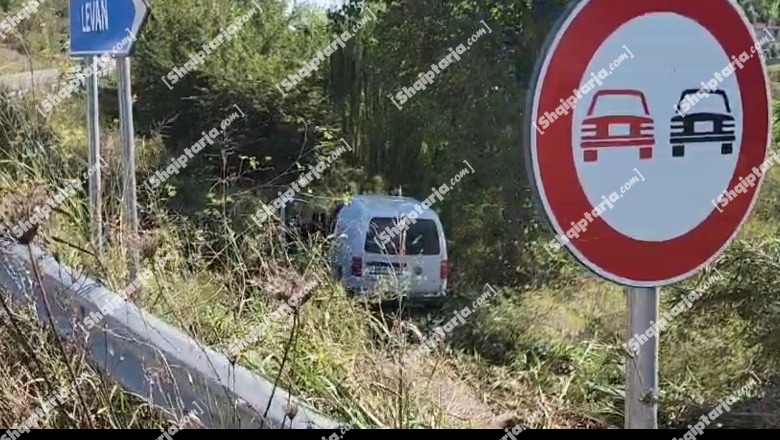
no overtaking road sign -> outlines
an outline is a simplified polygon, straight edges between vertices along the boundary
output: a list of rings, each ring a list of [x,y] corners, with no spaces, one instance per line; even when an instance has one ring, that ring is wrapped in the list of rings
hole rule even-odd
[[[579,237],[572,238],[566,248],[585,265],[604,278],[629,286],[645,287],[666,285],[686,278],[717,257],[735,235],[754,205],[762,179],[728,204],[730,208],[722,213],[713,206],[712,199],[736,185],[765,159],[771,131],[771,112],[767,77],[751,25],[733,0],[581,0],[572,5],[548,38],[529,91],[525,128],[530,178],[556,234],[561,235],[618,188],[639,169],[647,181],[630,189],[615,207],[600,214]],[[576,90],[627,49],[634,55],[595,87],[543,132],[535,128]]]

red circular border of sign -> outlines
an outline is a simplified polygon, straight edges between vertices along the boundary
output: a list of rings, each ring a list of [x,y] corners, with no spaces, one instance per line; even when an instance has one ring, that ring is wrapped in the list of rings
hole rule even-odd
[[[571,22],[555,48],[542,81],[536,84],[541,88],[537,109],[553,109],[559,105],[559,99],[566,96],[579,87],[584,73],[596,51],[617,28],[635,18],[648,13],[675,13],[696,21],[713,35],[729,56],[738,55],[755,44],[741,16],[728,0],[708,0],[705,8],[700,1],[676,0],[596,0],[583,7]],[[642,241],[625,236],[611,227],[600,217],[594,219],[585,234],[570,243],[594,266],[617,277],[645,284],[652,282],[662,283],[682,276],[696,269],[713,257],[725,246],[746,217],[756,195],[757,184],[729,203],[722,213],[716,209],[699,225],[684,235],[662,242]],[[572,152],[572,120],[571,116],[558,120],[556,126],[541,136],[534,130],[532,136],[536,136],[535,158],[550,211],[559,225],[568,225],[583,218],[584,213],[594,209],[581,187]],[[736,70],[743,108],[743,127],[739,159],[728,188],[733,187],[766,159],[770,114],[748,119],[747,114],[750,109],[768,109],[767,84],[760,56],[756,56],[744,63],[744,68]],[[746,128],[749,119],[752,127]]]

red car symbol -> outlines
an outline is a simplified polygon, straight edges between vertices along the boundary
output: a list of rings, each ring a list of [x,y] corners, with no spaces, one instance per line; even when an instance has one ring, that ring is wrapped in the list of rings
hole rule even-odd
[[[649,111],[645,97],[641,91],[626,89],[614,89],[612,90],[601,90],[595,93],[592,101],[582,125],[581,147],[584,149],[583,158],[585,162],[594,162],[598,160],[598,148],[615,147],[640,147],[639,152],[640,159],[652,159],[652,151],[655,141],[653,133],[653,119],[649,117]],[[595,107],[598,100],[611,96],[622,96],[640,100],[644,111],[644,115],[620,114],[611,114],[599,116],[593,116]],[[624,127],[623,133],[613,135],[609,129],[614,129]]]

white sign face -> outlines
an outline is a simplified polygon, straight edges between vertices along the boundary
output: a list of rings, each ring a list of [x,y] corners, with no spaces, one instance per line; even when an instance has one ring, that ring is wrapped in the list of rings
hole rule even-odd
[[[557,242],[598,275],[622,284],[641,287],[666,285],[687,278],[718,256],[746,220],[760,188],[762,173],[749,177],[765,161],[771,132],[771,114],[768,81],[752,27],[734,0],[709,0],[705,9],[698,0],[646,0],[639,2],[612,0],[580,0],[572,4],[547,42],[528,96],[526,126],[529,168],[533,185],[554,230]],[[723,193],[741,195],[723,202]]]
[[[580,84],[588,82],[591,72],[597,72],[614,61],[617,54],[625,52],[623,45],[630,48],[636,57],[623,61],[602,84],[582,98],[573,112],[572,137],[575,146],[582,144],[583,122],[589,118],[605,118],[597,122],[607,124],[609,115],[629,117],[621,124],[624,131],[632,124],[642,124],[641,118],[650,118],[655,143],[651,158],[639,159],[638,148],[630,147],[632,136],[608,134],[608,138],[625,139],[628,147],[599,148],[597,162],[585,162],[582,148],[572,148],[578,176],[592,206],[601,202],[601,196],[613,192],[626,182],[626,170],[639,169],[648,180],[632,188],[620,202],[620,208],[605,211],[602,219],[619,232],[637,240],[664,241],[686,234],[705,220],[713,211],[712,198],[727,188],[735,170],[741,142],[742,118],[742,102],[735,74],[724,77],[717,87],[725,92],[729,104],[720,96],[712,94],[691,107],[688,114],[709,113],[730,116],[735,120],[731,154],[721,154],[721,136],[702,124],[714,125],[713,120],[698,122],[692,127],[705,141],[708,133],[712,141],[686,144],[684,157],[673,157],[670,139],[674,117],[679,116],[674,107],[685,90],[698,89],[717,72],[721,72],[731,61],[716,39],[703,27],[692,20],[673,13],[655,13],[634,19],[620,27],[599,48],[581,77]],[[685,34],[688,45],[675,44],[672,37],[665,51],[657,51],[659,41],[646,38],[664,28],[666,36]],[[623,94],[599,95],[601,91],[610,90],[638,91],[638,95]],[[691,56],[691,47],[695,48],[697,56]],[[587,114],[592,104],[594,114]],[[650,114],[643,112],[646,104]]]

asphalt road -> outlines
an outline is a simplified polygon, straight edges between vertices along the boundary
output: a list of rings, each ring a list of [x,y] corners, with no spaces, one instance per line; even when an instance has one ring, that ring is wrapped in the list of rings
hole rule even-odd
[[[22,93],[26,92],[32,89],[33,84],[40,86],[51,84],[57,80],[58,74],[57,69],[49,69],[32,72],[26,72],[15,74],[0,76],[0,87]]]
[[[31,72],[25,72],[0,76],[0,87],[16,92],[15,94],[25,93],[31,91],[33,87],[42,87],[55,84],[58,80],[60,74],[57,69],[48,69]],[[62,78],[63,83],[73,77],[71,73]],[[111,73],[115,68],[115,64],[111,62],[110,69]]]

